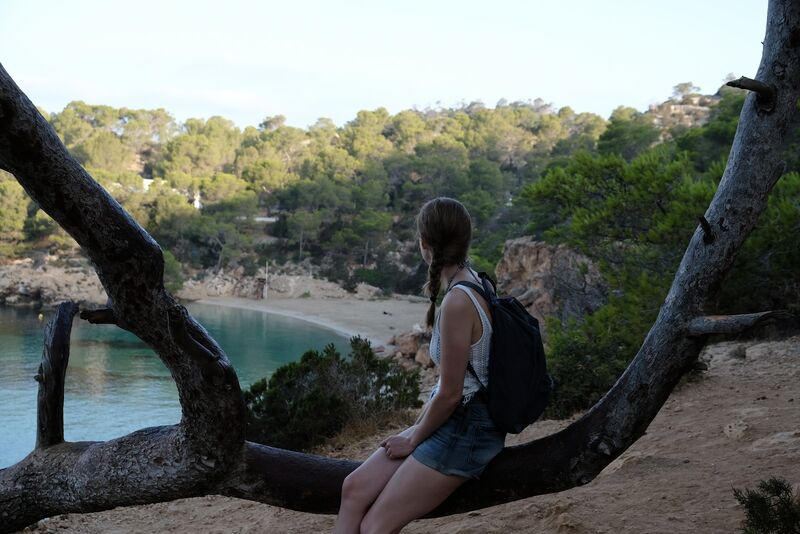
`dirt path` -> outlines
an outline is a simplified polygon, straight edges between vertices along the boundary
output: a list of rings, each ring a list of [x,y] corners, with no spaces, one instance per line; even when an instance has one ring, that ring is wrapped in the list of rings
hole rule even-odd
[[[653,422],[645,435],[589,485],[558,494],[538,497],[445,518],[415,521],[403,532],[490,533],[524,532],[537,533],[711,533],[736,531],[744,514],[733,497],[731,487],[755,486],[762,478],[779,475],[795,485],[800,481],[800,336],[777,342],[722,343],[707,349],[702,357],[709,362],[709,371],[696,381],[680,385]],[[301,533],[330,531],[334,517],[300,513],[245,501],[212,496],[144,506],[129,507],[91,514],[72,514],[39,522],[38,532],[112,533],[193,532],[264,532]],[[566,422],[543,421],[508,443],[523,441],[559,429]],[[374,437],[333,453],[343,457],[362,458],[369,454],[378,438]]]

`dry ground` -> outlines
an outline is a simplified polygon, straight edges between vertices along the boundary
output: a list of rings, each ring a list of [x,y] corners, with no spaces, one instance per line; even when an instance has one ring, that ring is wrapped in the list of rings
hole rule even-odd
[[[743,515],[732,494],[732,487],[755,486],[760,479],[780,475],[796,485],[800,480],[800,336],[780,341],[750,341],[743,344],[723,343],[708,348],[701,357],[709,362],[709,369],[698,380],[682,384],[673,394],[649,428],[647,433],[589,485],[558,494],[541,496],[445,518],[415,521],[403,531],[411,533],[439,532],[454,533],[532,532],[541,533],[699,533],[736,532]],[[36,528],[41,532],[113,533],[192,532],[256,532],[301,533],[330,531],[333,516],[305,514],[235,499],[211,496],[152,505],[131,507],[90,514],[72,514],[41,521]],[[346,457],[365,458],[381,436],[375,436],[328,453]],[[542,421],[508,443],[517,443],[560,428],[565,422]]]

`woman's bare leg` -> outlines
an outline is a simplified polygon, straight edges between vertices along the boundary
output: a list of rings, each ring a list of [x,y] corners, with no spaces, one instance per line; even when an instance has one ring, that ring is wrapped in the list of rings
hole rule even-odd
[[[363,463],[355,470],[346,477],[342,487],[342,494],[339,512],[334,527],[334,534],[358,534],[361,521],[369,508],[401,465],[405,459],[390,459],[386,454],[386,449],[380,447]],[[411,427],[400,434],[405,435],[411,431]]]
[[[360,534],[382,534],[398,532],[411,521],[422,516],[434,509],[468,479],[463,477],[443,474],[423,464],[409,456],[396,471],[383,489],[362,520],[360,530]]]

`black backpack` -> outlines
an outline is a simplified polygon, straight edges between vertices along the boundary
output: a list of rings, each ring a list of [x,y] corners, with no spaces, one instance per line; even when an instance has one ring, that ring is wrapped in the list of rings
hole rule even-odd
[[[492,319],[492,331],[490,355],[488,369],[489,383],[487,388],[481,381],[469,362],[468,369],[481,385],[488,398],[489,412],[495,425],[504,432],[517,434],[540,417],[554,388],[554,381],[547,372],[545,355],[537,320],[513,297],[497,297],[494,281],[486,273],[480,272],[482,287],[474,283],[463,281],[455,284],[469,287],[481,294],[488,304]]]

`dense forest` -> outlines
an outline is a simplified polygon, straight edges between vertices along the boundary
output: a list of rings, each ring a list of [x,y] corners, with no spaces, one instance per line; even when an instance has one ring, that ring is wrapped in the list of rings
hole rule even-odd
[[[183,277],[207,269],[240,267],[252,275],[265,264],[303,263],[316,273],[351,288],[363,280],[388,292],[417,293],[425,276],[415,241],[413,216],[424,201],[438,195],[457,197],[469,207],[476,231],[471,260],[479,270],[493,271],[507,239],[527,235],[572,246],[598,263],[610,290],[608,303],[593,315],[571,324],[550,324],[550,350],[557,376],[585,366],[592,371],[562,380],[563,398],[592,402],[624,367],[654,319],[691,233],[705,210],[722,175],[744,98],[743,92],[723,86],[715,95],[700,95],[691,83],[675,85],[673,98],[644,112],[619,106],[608,119],[563,107],[557,110],[543,101],[499,103],[492,109],[477,103],[447,109],[408,110],[392,115],[384,109],[362,111],[343,127],[323,118],[305,130],[286,125],[283,116],[268,117],[257,127],[239,128],[220,116],[177,123],[165,110],[138,110],[72,102],[63,111],[46,116],[70,151],[157,240],[165,250],[168,281],[176,288]],[[791,144],[785,148],[786,171],[769,200],[769,207],[738,257],[732,274],[720,292],[716,313],[795,307],[800,295],[800,252],[795,244],[800,226],[800,133],[794,124]],[[14,179],[0,175],[0,257],[20,257],[42,252],[70,253],[75,243],[29,199]],[[582,407],[569,403],[552,408],[561,414]]]
[[[242,265],[250,274],[265,262],[312,262],[322,275],[345,284],[364,280],[389,290],[416,291],[418,283],[403,281],[420,266],[413,240],[413,214],[426,199],[444,194],[462,199],[475,218],[476,240],[471,259],[479,268],[490,272],[500,256],[504,240],[532,230],[544,230],[555,214],[532,218],[531,213],[544,204],[532,201],[527,189],[555,168],[564,168],[573,157],[622,155],[628,161],[652,145],[675,137],[676,133],[701,121],[718,98],[695,95],[691,84],[679,84],[673,100],[644,114],[621,106],[608,121],[592,113],[577,113],[567,107],[556,110],[542,101],[500,103],[492,110],[477,102],[454,109],[404,111],[392,116],[384,109],[362,111],[342,128],[323,118],[305,130],[285,125],[283,116],[268,117],[257,127],[238,128],[224,118],[190,119],[180,125],[164,110],[134,110],[74,102],[47,117],[71,152],[169,252],[168,257],[190,270]],[[69,249],[72,243],[23,193],[9,177],[3,177],[0,211],[3,257],[25,255],[31,251]]]

